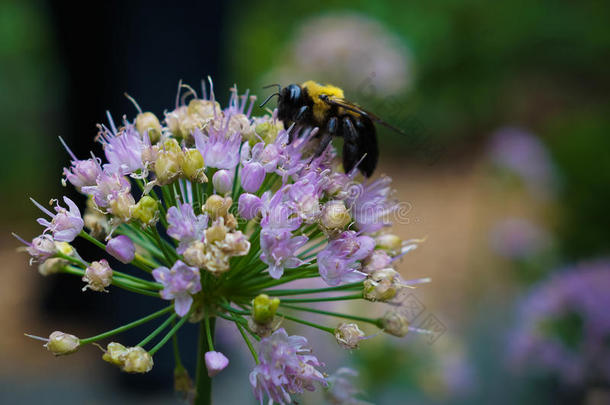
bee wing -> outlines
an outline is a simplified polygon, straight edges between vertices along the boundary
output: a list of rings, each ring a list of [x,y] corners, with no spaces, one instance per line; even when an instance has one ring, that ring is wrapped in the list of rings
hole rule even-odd
[[[402,135],[408,136],[405,132],[398,128],[384,121],[376,115],[365,110],[359,106],[347,100],[341,98],[331,97],[325,94],[318,96],[322,101],[330,105],[334,105],[367,117],[373,121],[378,123]]]

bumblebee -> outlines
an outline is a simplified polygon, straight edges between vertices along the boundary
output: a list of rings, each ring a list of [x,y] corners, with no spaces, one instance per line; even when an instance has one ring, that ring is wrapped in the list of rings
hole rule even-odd
[[[401,133],[401,131],[386,123],[376,116],[357,105],[345,99],[343,89],[330,85],[323,85],[311,80],[300,84],[291,84],[283,88],[278,84],[270,85],[265,87],[278,86],[278,92],[269,96],[261,106],[265,105],[272,97],[278,96],[278,118],[283,121],[286,127],[294,124],[319,128],[320,142],[315,152],[315,156],[322,154],[334,137],[342,137],[344,141],[342,158],[345,172],[349,172],[357,165],[364,176],[370,177],[376,168],[379,153],[374,122],[379,123]]]

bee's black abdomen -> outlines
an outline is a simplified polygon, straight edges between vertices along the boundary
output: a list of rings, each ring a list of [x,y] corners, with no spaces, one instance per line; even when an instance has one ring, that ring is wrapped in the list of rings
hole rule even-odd
[[[373,174],[378,162],[379,152],[377,143],[376,130],[374,124],[368,117],[360,116],[356,121],[356,129],[358,133],[358,155],[359,153],[358,161],[364,156],[364,158],[358,167],[363,174],[367,177],[369,177]]]

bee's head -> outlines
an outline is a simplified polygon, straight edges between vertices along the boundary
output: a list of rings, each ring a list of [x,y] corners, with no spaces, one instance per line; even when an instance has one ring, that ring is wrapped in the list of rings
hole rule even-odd
[[[303,90],[298,84],[291,84],[283,88],[278,84],[272,84],[274,85],[265,86],[265,88],[277,86],[278,90],[277,92],[269,96],[261,105],[262,108],[273,96],[278,96],[278,101],[277,105],[278,111],[278,118],[283,121],[288,122],[293,119],[293,117],[296,112],[303,104]]]

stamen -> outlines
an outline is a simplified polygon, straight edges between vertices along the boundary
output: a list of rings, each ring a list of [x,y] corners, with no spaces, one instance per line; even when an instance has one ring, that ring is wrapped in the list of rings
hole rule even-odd
[[[133,104],[137,110],[140,115],[142,112],[141,108],[140,107],[137,102],[136,102],[134,98],[132,98],[129,94],[125,92],[124,94],[128,100],[130,100]]]
[[[61,143],[67,151],[73,160],[73,161],[77,161],[78,160],[74,154],[67,145],[64,141],[62,137],[60,136],[58,137]]]
[[[49,339],[25,333],[24,334],[25,336],[33,339],[42,341],[47,342],[49,342]]]
[[[30,200],[42,211],[46,214],[53,218],[55,217],[55,214],[52,213],[43,206],[36,201],[32,198],[30,196]]]

